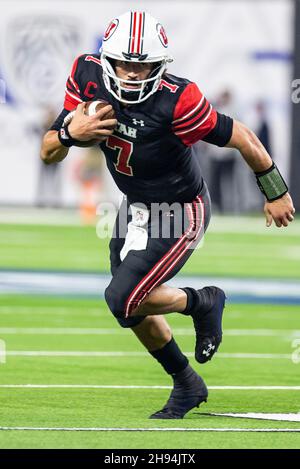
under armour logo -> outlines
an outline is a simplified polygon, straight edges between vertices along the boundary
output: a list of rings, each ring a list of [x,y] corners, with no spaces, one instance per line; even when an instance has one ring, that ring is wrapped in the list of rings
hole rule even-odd
[[[206,349],[208,350],[203,350],[202,354],[206,355],[208,357],[215,348],[215,345],[209,344],[208,348]]]
[[[145,126],[145,124],[143,120],[138,120],[134,118],[132,118],[132,120],[133,124],[143,126]]]

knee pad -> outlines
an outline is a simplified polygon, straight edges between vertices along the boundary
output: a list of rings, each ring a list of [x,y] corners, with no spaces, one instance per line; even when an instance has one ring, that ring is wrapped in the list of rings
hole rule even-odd
[[[120,299],[120,294],[119,294],[113,290],[109,285],[105,290],[104,294],[106,302],[110,310],[116,318],[124,318],[124,309],[125,305],[121,298]]]
[[[137,317],[119,318],[121,317],[116,318],[119,324],[122,328],[131,328],[136,326],[142,322],[145,318],[144,316],[135,316]]]
[[[124,309],[125,305],[123,301],[120,299],[120,295],[113,291],[113,288],[107,287],[105,291],[105,299],[110,310],[113,314],[122,328],[131,328],[136,326],[144,320],[144,316],[135,317],[131,317],[125,318]]]

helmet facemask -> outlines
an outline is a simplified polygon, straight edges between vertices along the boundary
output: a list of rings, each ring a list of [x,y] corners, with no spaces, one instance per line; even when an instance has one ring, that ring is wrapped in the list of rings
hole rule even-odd
[[[105,85],[109,92],[119,101],[126,104],[137,104],[144,101],[157,91],[163,74],[166,70],[167,66],[167,60],[161,60],[153,62],[148,62],[154,65],[148,77],[143,80],[128,80],[118,77],[115,72],[114,63],[115,60],[110,57],[102,51],[101,55],[101,59],[103,70],[103,77]],[[134,89],[127,88],[124,84],[133,85],[140,85],[138,88]],[[121,57],[120,60],[125,61]],[[129,59],[127,62],[131,62]]]

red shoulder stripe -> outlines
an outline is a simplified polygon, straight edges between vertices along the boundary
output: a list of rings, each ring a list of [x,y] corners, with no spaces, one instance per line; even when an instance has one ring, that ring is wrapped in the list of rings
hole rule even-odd
[[[205,98],[195,83],[189,83],[180,95],[174,110],[172,124],[176,124],[188,118],[195,112],[199,109],[203,102]]]
[[[217,120],[217,113],[201,92],[195,83],[189,83],[180,96],[174,110],[172,125],[172,130],[176,136],[178,136],[183,143],[188,146],[202,139],[215,127]]]
[[[186,129],[184,129],[177,131],[173,132],[177,135],[182,135],[192,131],[196,129],[205,123],[205,122],[209,117],[212,111],[212,107],[213,106],[209,105],[207,115],[194,125]]]
[[[70,76],[66,83],[66,86],[68,90],[80,98],[80,92],[79,88],[75,88],[75,87],[70,80]]]
[[[198,103],[196,104],[194,108],[181,117],[178,118],[172,121],[172,124],[176,124],[186,119],[192,114],[195,112],[197,112],[203,103],[203,102],[205,98],[203,95],[202,97]],[[181,102],[178,102],[175,109],[174,113],[174,117],[177,113],[177,115],[180,115],[180,112]]]
[[[192,114],[189,118],[185,119],[173,126],[173,130],[176,131],[181,129],[186,128],[194,124],[201,119],[204,118],[208,111],[210,106],[207,100],[205,99],[204,99],[201,106],[200,107],[197,112]]]
[[[80,103],[84,101],[66,88],[65,91],[65,97],[64,104],[64,108],[70,111],[74,110],[77,106]]]

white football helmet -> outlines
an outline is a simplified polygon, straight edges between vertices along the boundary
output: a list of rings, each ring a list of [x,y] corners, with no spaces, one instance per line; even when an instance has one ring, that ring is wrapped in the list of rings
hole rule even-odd
[[[107,89],[115,98],[124,103],[131,104],[141,103],[147,99],[157,91],[161,78],[167,67],[167,63],[173,61],[168,52],[168,40],[163,26],[147,12],[134,11],[130,11],[111,21],[104,34],[102,46],[100,50],[104,82]],[[138,81],[119,79],[116,74],[114,67],[114,60],[142,63],[153,63],[154,67],[147,79]],[[132,89],[122,86],[123,84],[134,85],[139,85],[139,88]]]

